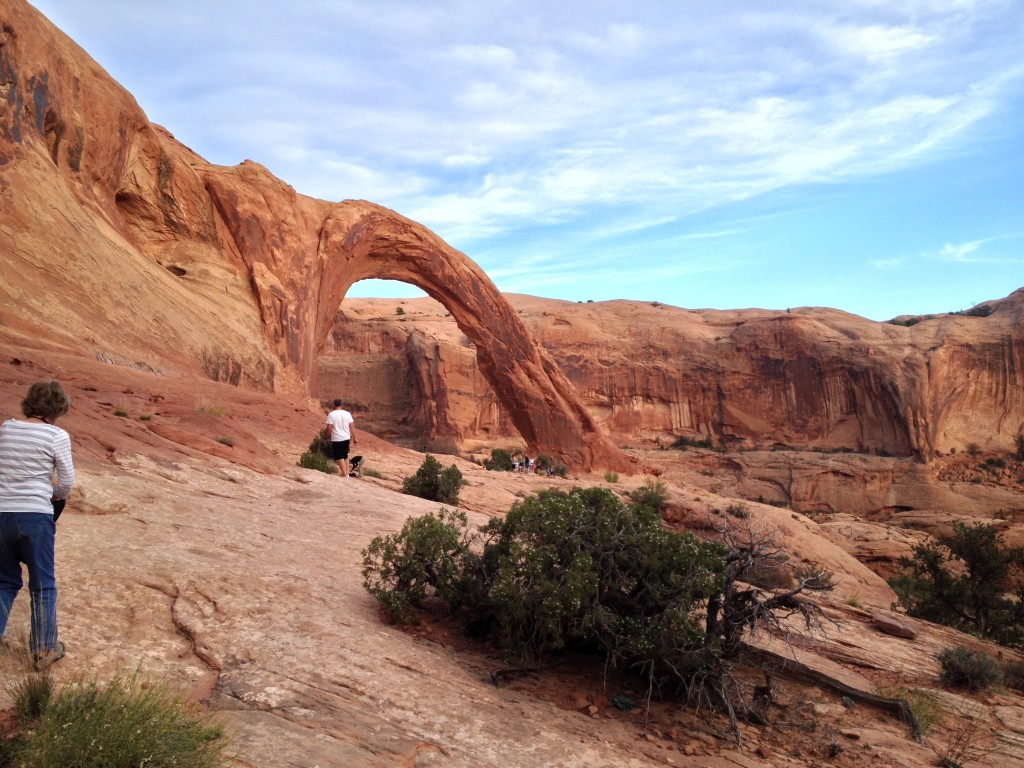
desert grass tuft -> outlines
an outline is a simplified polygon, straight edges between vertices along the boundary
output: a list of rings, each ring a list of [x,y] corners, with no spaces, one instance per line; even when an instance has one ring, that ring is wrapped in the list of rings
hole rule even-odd
[[[95,681],[65,684],[51,694],[39,714],[11,748],[11,764],[29,768],[46,768],[50,766],[175,766],[179,768],[216,768],[222,765],[226,739],[223,727],[207,712],[185,701],[160,681],[143,685],[136,675],[117,677],[104,687]]]

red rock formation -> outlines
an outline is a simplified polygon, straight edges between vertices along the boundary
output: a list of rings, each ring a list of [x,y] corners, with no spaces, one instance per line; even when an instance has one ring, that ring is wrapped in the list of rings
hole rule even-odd
[[[578,390],[591,415],[611,433],[635,443],[686,436],[748,447],[785,447],[826,451],[846,450],[926,459],[976,444],[983,450],[1011,451],[1024,426],[1024,288],[1005,299],[988,303],[988,316],[948,315],[924,320],[910,327],[872,321],[830,309],[797,309],[790,312],[685,310],[663,305],[624,301],[578,304],[520,296],[509,296],[531,334],[546,348]],[[419,430],[416,439],[457,442],[466,449],[513,437],[484,381],[466,391],[444,385],[446,381],[461,381],[472,349],[437,306],[425,300],[403,302],[404,316],[395,316],[395,301],[349,302],[343,307],[321,364],[334,385],[354,393],[367,390],[357,374],[339,371],[331,356],[363,349],[375,337],[381,360],[403,359],[409,380],[431,379],[434,391],[446,391],[449,410],[425,415],[418,401],[380,406],[369,418],[406,424]],[[421,333],[416,349],[435,353],[412,356],[406,341]],[[372,356],[364,352],[360,370],[373,377]]]
[[[286,391],[304,390],[315,378],[317,352],[350,285],[365,278],[395,279],[415,284],[446,306],[476,348],[477,363],[528,445],[582,467],[600,466],[629,471],[636,466],[602,434],[551,357],[532,340],[518,317],[478,266],[421,226],[382,207],[359,201],[331,204],[300,195],[254,162],[231,168],[211,166],[148,120],[133,99],[72,43],[23,1],[4,0],[0,69],[6,89],[0,120],[0,155],[6,193],[0,211],[8,254],[4,267],[14,279],[5,286],[5,310],[13,321],[35,331],[59,328],[70,346],[97,354],[132,355],[141,365],[199,367],[211,378]]]

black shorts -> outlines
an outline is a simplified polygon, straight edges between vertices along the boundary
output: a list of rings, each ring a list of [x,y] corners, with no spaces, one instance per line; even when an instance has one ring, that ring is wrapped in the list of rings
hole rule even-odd
[[[350,439],[339,441],[331,441],[331,453],[332,459],[337,460],[347,459],[349,455],[350,445]]]

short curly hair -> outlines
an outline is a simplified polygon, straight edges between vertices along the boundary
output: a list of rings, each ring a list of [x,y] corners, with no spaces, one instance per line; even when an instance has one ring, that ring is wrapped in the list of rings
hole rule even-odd
[[[37,382],[31,386],[26,397],[21,404],[23,414],[27,418],[39,418],[51,424],[57,418],[67,413],[71,405],[71,400],[58,381],[54,381],[48,382]]]

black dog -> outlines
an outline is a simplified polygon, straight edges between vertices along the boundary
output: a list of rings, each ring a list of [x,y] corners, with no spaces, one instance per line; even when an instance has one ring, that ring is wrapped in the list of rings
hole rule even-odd
[[[350,467],[349,476],[361,477],[363,460],[363,455],[358,455],[350,458],[349,461]]]

